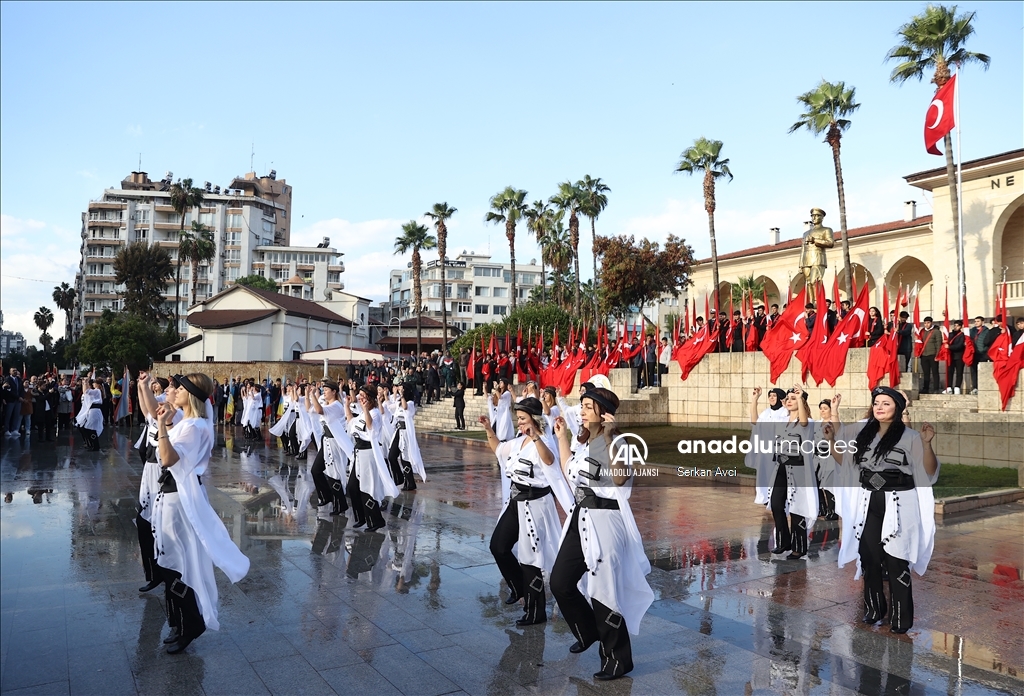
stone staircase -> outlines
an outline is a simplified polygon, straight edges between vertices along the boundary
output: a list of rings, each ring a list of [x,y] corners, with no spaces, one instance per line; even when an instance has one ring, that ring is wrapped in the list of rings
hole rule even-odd
[[[921,394],[912,400],[911,407],[923,411],[940,413],[953,409],[963,412],[972,413],[978,413],[978,396],[966,394],[955,395],[951,394]]]
[[[416,427],[419,432],[447,432],[455,429],[455,423],[453,401],[449,398],[418,408],[416,416]],[[468,430],[482,431],[482,427],[477,422],[479,417],[488,413],[486,400],[485,396],[477,396],[467,393],[466,398],[465,420]]]

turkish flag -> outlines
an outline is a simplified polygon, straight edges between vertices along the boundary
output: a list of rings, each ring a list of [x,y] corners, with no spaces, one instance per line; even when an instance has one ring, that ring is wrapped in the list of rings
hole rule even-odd
[[[816,362],[817,371],[829,385],[835,386],[837,380],[845,371],[847,354],[853,339],[862,333],[867,320],[869,304],[866,284],[861,290],[856,303],[843,319],[839,321],[833,333],[829,338],[820,357]]]
[[[964,366],[969,367],[973,365],[975,361],[975,353],[973,340],[970,335],[968,320],[967,298],[965,294],[962,299],[963,330],[965,343],[965,349],[963,355]]]
[[[1019,337],[1015,344],[1010,345],[1008,333],[1005,329],[993,344],[989,354],[993,362],[993,375],[999,388],[1001,399],[1001,409],[1005,411],[1009,401],[1014,395],[1021,370],[1024,370],[1024,333]],[[999,343],[1001,338],[1007,345],[997,356],[993,357],[992,350]]]
[[[890,337],[884,335],[870,348],[867,372],[868,382],[869,389],[873,390],[889,370],[889,349]]]
[[[822,356],[828,337],[827,311],[825,311],[826,294],[823,283],[819,282],[817,289],[816,307],[821,309],[815,313],[813,328],[807,341],[797,350],[796,355],[802,364],[801,380],[806,382],[809,373],[819,386],[823,379],[817,364]]]
[[[913,312],[913,325],[912,334],[914,343],[913,352],[915,357],[920,357],[923,351],[924,345],[924,340],[922,334],[923,329],[921,325],[919,305],[919,292],[915,296],[915,300]]]
[[[795,299],[791,299],[785,310],[775,321],[767,331],[761,343],[761,348],[765,356],[769,359],[771,370],[771,382],[776,383],[780,375],[787,369],[795,349],[802,345],[806,341],[808,334],[804,323],[805,313],[804,308],[805,302],[806,288],[803,288]]]
[[[924,136],[927,153],[939,156],[943,154],[937,147],[937,142],[941,140],[956,126],[955,117],[954,101],[956,86],[956,75],[953,75],[947,83],[937,90],[933,99],[926,113]]]

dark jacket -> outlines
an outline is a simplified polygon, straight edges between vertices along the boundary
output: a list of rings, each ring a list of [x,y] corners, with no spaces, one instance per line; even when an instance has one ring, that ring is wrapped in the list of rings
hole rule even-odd
[[[952,359],[957,360],[961,360],[965,349],[965,338],[964,333],[960,330],[954,330],[950,332],[948,342],[948,349]]]
[[[456,389],[453,393],[453,406],[458,409],[459,408],[465,408],[465,389]]]

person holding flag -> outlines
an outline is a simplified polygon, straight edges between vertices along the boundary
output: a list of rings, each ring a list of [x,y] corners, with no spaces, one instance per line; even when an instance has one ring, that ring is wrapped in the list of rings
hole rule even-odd
[[[961,394],[965,362],[965,352],[968,342],[963,331],[963,322],[959,320],[954,320],[948,337],[947,348],[949,360],[947,374],[947,387],[944,393],[951,394]]]

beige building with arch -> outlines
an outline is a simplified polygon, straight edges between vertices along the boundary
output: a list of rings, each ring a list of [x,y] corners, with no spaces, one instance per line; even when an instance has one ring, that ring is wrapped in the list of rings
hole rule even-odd
[[[922,315],[942,316],[948,277],[951,313],[956,318],[956,251],[945,166],[905,176],[907,183],[932,194],[934,215],[917,217],[915,203],[907,202],[905,219],[848,230],[853,273],[859,289],[866,282],[871,290],[871,305],[881,306],[883,281],[889,288],[890,308],[898,286],[918,286]],[[1005,281],[1009,314],[1016,316],[1024,315],[1024,148],[963,163],[963,207],[966,284],[969,315],[993,316],[995,298]],[[801,238],[780,241],[777,228],[769,232],[769,244],[719,255],[719,273],[723,298],[728,296],[730,282],[751,275],[766,286],[770,303],[784,304],[787,285],[794,294],[804,285],[798,266]],[[691,295],[701,298],[712,284],[711,259],[703,259],[692,275]],[[841,289],[845,284],[841,246],[837,229],[835,249],[829,250],[826,284],[831,285],[833,273],[838,270]],[[839,218],[836,211],[830,211],[826,224]]]

